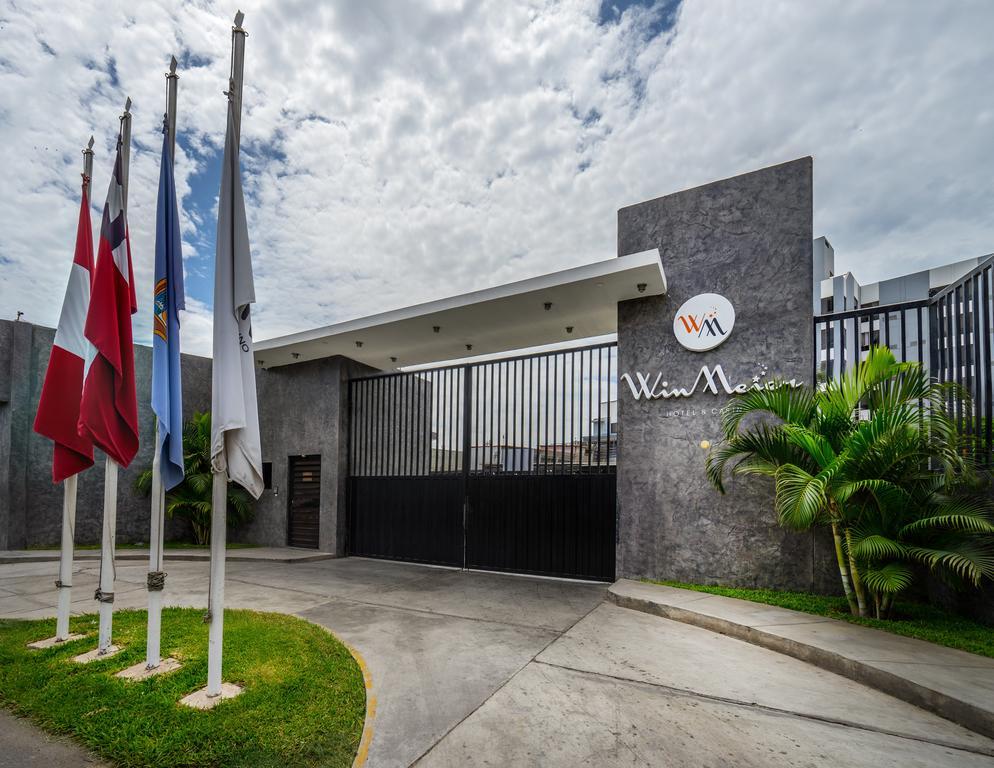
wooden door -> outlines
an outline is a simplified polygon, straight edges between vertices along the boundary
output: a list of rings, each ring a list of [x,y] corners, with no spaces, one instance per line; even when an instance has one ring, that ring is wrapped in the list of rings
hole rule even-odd
[[[288,546],[318,549],[319,543],[320,485],[320,471],[321,459],[320,455],[289,457],[289,479]]]

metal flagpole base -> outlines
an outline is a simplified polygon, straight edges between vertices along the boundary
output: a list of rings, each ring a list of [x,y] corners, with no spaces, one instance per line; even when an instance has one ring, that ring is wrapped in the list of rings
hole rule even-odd
[[[62,645],[66,643],[85,638],[86,634],[72,633],[63,638],[57,637],[52,637],[41,640],[28,643],[27,647],[31,649],[42,650]]]
[[[208,693],[206,687],[187,695],[180,700],[180,704],[196,709],[205,710],[211,709],[224,700],[228,700],[237,696],[243,691],[242,687],[231,683],[222,683],[220,693],[213,696]]]
[[[87,652],[76,656],[72,660],[77,663],[85,664],[109,658],[120,652],[124,648],[114,645],[110,645],[106,650],[96,649]]]
[[[181,668],[181,663],[177,660],[170,657],[161,660],[157,666],[149,668],[146,662],[140,662],[116,673],[116,677],[131,681],[140,681],[158,675],[169,673]]]

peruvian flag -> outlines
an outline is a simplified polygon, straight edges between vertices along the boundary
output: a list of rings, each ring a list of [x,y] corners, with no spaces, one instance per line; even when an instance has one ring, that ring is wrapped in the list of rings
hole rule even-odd
[[[58,325],[34,423],[34,431],[54,441],[52,470],[53,482],[57,483],[93,465],[93,446],[89,438],[78,433],[80,406],[88,344],[84,336],[84,326],[90,299],[93,270],[92,232],[89,208],[89,177],[83,176],[82,190],[74,257]]]
[[[78,427],[79,434],[91,441],[123,468],[129,465],[138,450],[138,424],[131,317],[137,310],[126,213],[124,204],[121,144],[119,139],[114,171],[104,208],[91,298],[85,324],[85,337],[92,344],[87,360]]]

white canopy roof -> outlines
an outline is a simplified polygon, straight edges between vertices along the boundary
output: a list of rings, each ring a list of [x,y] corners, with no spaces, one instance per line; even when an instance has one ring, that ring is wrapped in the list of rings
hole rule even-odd
[[[666,294],[666,281],[658,253],[656,249],[447,298],[258,342],[255,346],[256,361],[266,369],[340,354],[381,370],[488,354],[609,334],[617,331],[617,303],[626,299]]]

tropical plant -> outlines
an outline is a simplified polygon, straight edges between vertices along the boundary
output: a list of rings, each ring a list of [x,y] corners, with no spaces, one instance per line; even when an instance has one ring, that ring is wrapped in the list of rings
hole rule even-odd
[[[954,385],[932,382],[919,363],[898,362],[888,348],[871,348],[865,361],[839,378],[819,384],[815,389],[778,384],[751,389],[732,400],[722,411],[723,439],[710,450],[706,463],[709,480],[723,494],[725,472],[773,478],[779,524],[799,531],[822,525],[831,529],[843,589],[853,615],[887,617],[896,594],[912,585],[917,565],[926,567],[951,583],[978,586],[983,579],[994,577],[994,506],[986,493],[985,480],[972,461],[974,447],[945,406],[953,398],[968,404],[968,394]]]
[[[188,520],[191,526],[197,544],[209,544],[212,501],[211,443],[211,413],[195,413],[184,427],[183,439],[185,475],[182,482],[166,493],[165,504],[166,514]],[[240,486],[229,483],[227,493],[227,522],[230,529],[251,520],[253,516],[251,496]],[[148,469],[140,473],[135,483],[136,490],[145,495],[151,492],[152,470]]]

